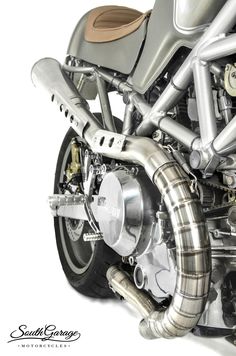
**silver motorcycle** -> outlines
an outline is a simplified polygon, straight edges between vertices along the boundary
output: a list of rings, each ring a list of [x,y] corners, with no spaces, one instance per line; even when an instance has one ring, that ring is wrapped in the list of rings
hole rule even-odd
[[[56,168],[54,194],[49,197],[50,208],[54,217],[56,240],[62,267],[71,285],[79,292],[89,297],[104,298],[116,296],[127,301],[137,308],[143,318],[139,326],[141,335],[149,339],[162,337],[167,338],[182,336],[190,331],[200,336],[225,336],[235,344],[236,312],[236,0],[156,0],[153,10],[145,13],[123,6],[103,6],[93,9],[82,17],[72,34],[64,65],[51,58],[40,59],[31,70],[33,83],[44,88],[52,101],[56,103],[71,126],[65,137],[60,150]],[[122,96],[125,106],[125,114],[122,120],[113,116],[109,98],[109,92],[117,92]],[[102,113],[92,113],[87,102],[98,96]]]

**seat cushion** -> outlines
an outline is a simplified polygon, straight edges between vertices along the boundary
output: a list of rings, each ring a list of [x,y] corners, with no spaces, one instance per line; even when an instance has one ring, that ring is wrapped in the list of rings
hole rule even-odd
[[[86,25],[85,32],[85,40],[89,42],[108,42],[116,40],[126,36],[138,29],[144,20],[149,14],[151,12],[142,13],[136,10],[127,7],[119,6],[103,6],[94,9],[89,13]]]

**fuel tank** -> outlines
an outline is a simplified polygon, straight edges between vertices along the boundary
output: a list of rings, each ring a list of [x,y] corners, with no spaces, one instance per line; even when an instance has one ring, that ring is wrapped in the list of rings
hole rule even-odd
[[[227,0],[156,0],[148,25],[147,34],[143,50],[134,72],[130,77],[129,80],[135,90],[142,94],[145,93],[150,86],[161,73],[170,60],[180,47],[184,47],[193,48],[195,44],[199,39],[204,31],[221,9]]]

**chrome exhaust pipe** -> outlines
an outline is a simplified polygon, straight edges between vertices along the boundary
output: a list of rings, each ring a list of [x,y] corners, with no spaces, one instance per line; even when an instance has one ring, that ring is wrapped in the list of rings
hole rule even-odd
[[[140,331],[143,336],[150,337],[154,336],[159,337],[163,336],[167,338],[184,335],[194,327],[195,327],[205,307],[209,292],[211,269],[211,253],[208,232],[200,201],[193,196],[190,190],[188,177],[183,172],[177,163],[167,163],[155,171],[153,180],[163,197],[171,220],[173,231],[175,236],[176,250],[177,278],[175,292],[171,303],[168,309],[164,312],[153,312],[147,319],[142,321],[140,325]]]
[[[145,314],[141,313],[144,318],[140,324],[140,333],[147,338],[163,337],[168,338],[184,335],[196,325],[204,309],[207,300],[210,282],[211,257],[208,233],[201,205],[198,199],[192,196],[189,179],[170,154],[165,151],[161,145],[157,145],[153,140],[141,137],[127,136],[103,130],[95,117],[90,111],[87,103],[78,92],[73,83],[56,60],[49,58],[45,58],[36,63],[32,70],[32,77],[34,84],[45,88],[52,100],[56,101],[64,115],[70,118],[71,124],[80,137],[84,138],[93,151],[97,152],[109,157],[140,164],[145,169],[147,174],[157,187],[163,197],[170,216],[175,237],[176,247],[177,276],[176,287],[170,306],[166,311],[161,310],[146,309],[146,303],[139,291],[129,285],[126,290],[125,279],[120,275],[108,270],[108,280],[113,279],[112,285],[115,290],[134,305],[140,310],[139,302],[144,303]]]

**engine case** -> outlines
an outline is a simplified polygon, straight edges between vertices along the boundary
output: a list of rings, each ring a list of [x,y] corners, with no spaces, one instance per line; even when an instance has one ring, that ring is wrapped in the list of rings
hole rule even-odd
[[[160,222],[157,217],[158,205],[161,201],[161,197],[156,188],[142,171],[137,174],[133,174],[129,171],[125,169],[120,169],[106,174],[101,184],[99,192],[99,203],[98,216],[99,226],[103,234],[105,243],[123,257],[132,257],[135,264],[134,275],[134,282],[139,289],[145,289],[152,292],[154,298],[158,300],[173,295],[175,287],[176,275],[174,259],[162,238],[160,231]]]
[[[127,256],[141,254],[147,247],[149,240],[145,238],[152,235],[156,222],[157,200],[152,198],[157,196],[157,190],[143,172],[136,175],[125,169],[120,170],[109,172],[105,176],[100,187],[99,194],[100,205],[98,211],[98,216],[99,226],[103,234],[105,243],[122,256]]]

